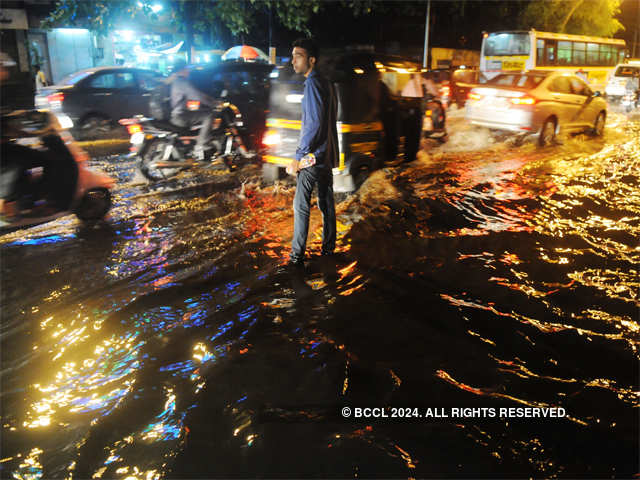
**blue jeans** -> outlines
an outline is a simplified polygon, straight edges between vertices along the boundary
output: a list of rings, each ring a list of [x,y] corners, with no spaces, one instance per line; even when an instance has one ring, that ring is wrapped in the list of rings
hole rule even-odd
[[[333,191],[333,177],[331,169],[316,166],[312,166],[299,171],[297,178],[297,185],[294,200],[294,231],[290,256],[291,261],[300,261],[304,258],[309,226],[311,195],[315,184],[318,186],[318,206],[323,214],[322,254],[330,254],[334,252],[336,241],[336,221]]]

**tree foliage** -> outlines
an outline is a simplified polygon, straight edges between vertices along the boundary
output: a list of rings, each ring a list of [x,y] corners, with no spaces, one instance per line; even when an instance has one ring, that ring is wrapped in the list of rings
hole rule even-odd
[[[81,26],[103,33],[113,30],[122,22],[131,20],[160,21],[168,14],[172,23],[179,27],[186,23],[192,25],[195,31],[206,31],[221,24],[235,34],[248,34],[265,14],[273,14],[285,28],[310,35],[309,24],[312,17],[324,8],[327,3],[322,0],[162,0],[164,8],[161,15],[153,12],[151,0],[143,2],[136,0],[58,0],[53,11],[43,23],[44,28],[64,26]],[[354,16],[370,13],[377,5],[376,0],[341,0],[341,5],[351,10]]]
[[[543,31],[610,37],[624,27],[615,17],[620,11],[621,0],[532,0],[523,13],[522,27],[527,28],[533,28]]]

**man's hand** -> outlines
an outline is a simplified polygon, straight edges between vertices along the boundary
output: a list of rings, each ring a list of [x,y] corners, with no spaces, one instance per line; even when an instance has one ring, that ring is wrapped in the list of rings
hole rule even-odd
[[[287,174],[292,175],[296,175],[300,169],[299,166],[299,161],[298,161],[294,159],[286,168],[286,170]]]

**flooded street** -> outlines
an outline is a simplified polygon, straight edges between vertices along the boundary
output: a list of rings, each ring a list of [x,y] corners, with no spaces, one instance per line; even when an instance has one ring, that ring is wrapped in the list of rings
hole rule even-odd
[[[321,216],[313,209],[307,267],[298,273],[283,268],[293,230],[292,183],[261,187],[257,164],[231,174],[215,170],[184,172],[178,179],[151,186],[137,182],[134,161],[121,155],[94,160],[118,181],[108,223],[85,228],[73,217],[0,237],[2,268],[2,478],[63,478],[327,478],[554,477],[627,478],[638,472],[639,349],[640,120],[612,114],[603,139],[582,135],[565,139],[563,144],[541,149],[529,141],[519,148],[490,138],[486,131],[454,130],[447,145],[426,144],[415,162],[380,169],[353,195],[338,203],[338,254],[333,259],[320,259]],[[416,407],[422,418],[343,418],[343,407]],[[523,418],[499,415],[501,407],[560,407],[566,414],[557,418]],[[453,408],[468,409],[463,417],[451,418]]]

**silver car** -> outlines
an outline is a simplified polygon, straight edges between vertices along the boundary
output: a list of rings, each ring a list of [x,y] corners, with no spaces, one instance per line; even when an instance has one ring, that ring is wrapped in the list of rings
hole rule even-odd
[[[637,89],[640,82],[640,61],[633,62],[622,64],[618,64],[609,79],[606,86],[605,91],[608,99],[615,101],[620,101],[627,91],[627,89]]]
[[[584,80],[573,74],[530,71],[526,73],[510,73],[498,75],[486,83],[471,90],[467,99],[465,117],[473,124],[497,130],[520,133],[523,137],[530,134],[538,135],[538,143],[543,146],[552,143],[559,132],[565,133],[590,130],[597,135],[602,135],[604,129],[607,112],[607,104],[598,92],[593,92]]]

